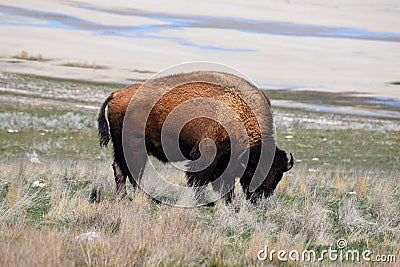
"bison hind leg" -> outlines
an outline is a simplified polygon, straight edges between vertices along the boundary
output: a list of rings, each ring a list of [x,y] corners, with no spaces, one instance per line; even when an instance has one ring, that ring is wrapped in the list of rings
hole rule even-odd
[[[128,170],[128,175],[127,175],[129,180],[132,185],[135,190],[137,186],[137,183],[135,179],[133,177],[129,171]]]
[[[118,195],[122,198],[123,198],[127,195],[126,186],[126,179],[127,175],[123,167],[120,166],[116,160],[115,159],[112,165],[113,168],[116,185],[116,191]]]

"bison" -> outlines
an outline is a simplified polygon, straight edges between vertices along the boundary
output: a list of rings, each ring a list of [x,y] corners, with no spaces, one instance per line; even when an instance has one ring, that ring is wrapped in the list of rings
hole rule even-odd
[[[101,147],[105,147],[112,140],[114,151],[113,167],[117,192],[122,197],[126,196],[126,176],[135,188],[146,164],[147,155],[152,155],[164,163],[189,160],[186,176],[188,186],[195,187],[196,198],[200,204],[204,204],[204,187],[211,182],[213,189],[221,192],[227,203],[231,202],[236,178],[238,178],[247,199],[254,203],[261,198],[271,195],[284,174],[293,167],[294,161],[291,152],[289,160],[286,152],[275,146],[273,120],[270,100],[252,84],[246,80],[233,74],[211,71],[198,71],[189,73],[182,73],[154,79],[144,84],[134,84],[112,93],[101,106],[98,117],[98,132]],[[177,153],[167,154],[167,146],[175,146]],[[198,169],[205,161],[207,166]],[[173,113],[173,119],[168,118]]]

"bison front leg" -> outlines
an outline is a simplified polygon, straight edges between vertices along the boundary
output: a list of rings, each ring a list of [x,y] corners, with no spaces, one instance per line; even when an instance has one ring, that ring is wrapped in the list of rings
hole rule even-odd
[[[197,206],[209,206],[213,204],[211,204],[206,202],[205,193],[206,185],[208,184],[208,180],[204,179],[204,175],[199,172],[187,172],[186,175],[187,179],[187,183],[189,187],[192,187],[195,193],[195,197],[194,198],[196,207]]]
[[[210,203],[206,201],[205,194],[206,187],[209,182],[214,178],[215,170],[217,163],[215,160],[214,162],[209,165],[206,169],[199,171],[195,172],[191,172],[189,171],[186,173],[188,186],[193,187],[193,188],[195,192],[195,197],[196,205],[201,206],[213,206],[214,204],[215,203]],[[195,169],[195,167],[193,163],[189,163],[189,170],[191,169]]]
[[[217,180],[212,183],[213,190],[219,193],[221,197],[224,197],[225,201],[226,204],[230,204],[232,201],[234,196],[234,192],[235,182],[233,178],[233,182],[231,181],[227,181]]]
[[[255,192],[250,192],[249,188],[249,184],[248,184],[242,180],[240,180],[243,190],[243,191],[245,195],[247,201],[248,199],[251,203],[255,204],[256,203],[258,198],[259,198],[259,194],[258,194]]]
[[[240,168],[237,168],[237,166],[230,166],[234,169],[227,170],[228,165],[230,158],[230,154],[220,158],[215,173],[214,181],[212,182],[213,190],[219,193],[225,200],[225,204],[230,204],[234,198],[235,178],[240,171]]]
[[[261,188],[260,187],[255,190],[256,191],[251,192],[250,189],[251,179],[252,181],[255,172],[256,166],[249,164],[246,169],[244,174],[243,175],[240,179],[240,183],[241,185],[246,198],[247,201],[248,199],[251,203],[255,204],[262,196]]]

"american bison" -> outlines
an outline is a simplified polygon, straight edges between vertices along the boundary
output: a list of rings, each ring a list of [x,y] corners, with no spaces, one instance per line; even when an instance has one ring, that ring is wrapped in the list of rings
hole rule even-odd
[[[199,204],[204,204],[204,187],[211,182],[214,189],[224,195],[226,202],[231,202],[236,178],[238,178],[246,196],[251,202],[255,202],[260,198],[271,195],[285,172],[289,171],[294,164],[292,153],[289,160],[286,152],[275,146],[273,120],[270,100],[252,84],[240,77],[228,73],[209,71],[199,71],[189,73],[177,74],[155,79],[143,84],[134,84],[112,93],[102,105],[98,117],[98,127],[100,146],[106,147],[111,137],[114,149],[114,158],[113,167],[117,191],[123,198],[126,194],[126,176],[135,188],[140,179],[147,160],[147,154],[155,157],[165,163],[185,160],[189,160],[186,176],[188,185],[194,187]],[[167,153],[169,149],[177,149],[175,153]],[[108,123],[106,117],[106,106],[107,110]]]

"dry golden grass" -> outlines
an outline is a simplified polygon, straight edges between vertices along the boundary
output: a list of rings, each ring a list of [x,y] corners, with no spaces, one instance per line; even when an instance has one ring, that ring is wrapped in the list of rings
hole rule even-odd
[[[44,58],[41,54],[35,55],[29,55],[28,52],[24,51],[21,51],[21,52],[13,57],[13,58],[25,60],[38,61],[49,61],[52,60],[48,58]]]
[[[85,61],[83,62],[69,62],[62,64],[62,66],[71,67],[85,68],[92,69],[108,69],[108,67],[107,66],[99,65],[93,62],[94,63],[89,63]]]
[[[70,160],[43,159],[41,164],[33,164],[24,160],[5,160],[1,161],[0,180],[0,266],[152,266],[156,265],[179,266],[209,266],[271,264],[280,265],[280,262],[258,262],[256,253],[266,245],[270,248],[293,250],[316,249],[335,245],[337,239],[345,237],[350,247],[361,250],[368,248],[375,253],[388,254],[398,254],[400,247],[400,199],[397,170],[389,173],[368,171],[334,169],[322,172],[309,170],[306,165],[299,164],[281,182],[274,196],[256,206],[246,203],[239,189],[233,204],[228,206],[219,200],[214,208],[184,208],[154,204],[142,191],[130,192],[133,201],[117,201],[109,162],[78,162]],[[93,185],[101,189],[102,195],[100,203],[89,203],[89,196]],[[32,186],[37,180],[44,184],[44,188]],[[151,179],[148,174],[145,179]]]

